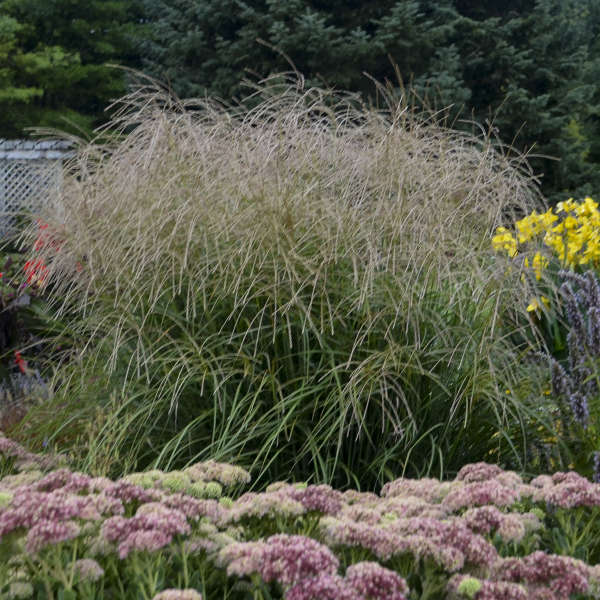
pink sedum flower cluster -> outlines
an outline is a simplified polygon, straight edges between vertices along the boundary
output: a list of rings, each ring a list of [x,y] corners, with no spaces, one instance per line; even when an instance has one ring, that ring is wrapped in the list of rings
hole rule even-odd
[[[107,576],[112,577],[121,561],[137,561],[137,552],[165,561],[182,554],[189,560],[206,561],[212,568],[251,587],[261,580],[276,596],[291,600],[406,600],[410,594],[403,575],[418,578],[432,572],[443,580],[449,598],[480,600],[565,600],[600,589],[600,570],[576,559],[540,551],[538,532],[555,511],[591,511],[600,506],[600,486],[572,472],[537,477],[528,483],[518,474],[484,462],[464,466],[453,481],[398,479],[384,485],[380,495],[353,490],[339,491],[327,485],[274,483],[263,493],[249,492],[235,498],[221,497],[221,486],[236,486],[249,481],[246,470],[208,460],[179,471],[139,473],[114,481],[104,477],[94,477],[30,457],[26,450],[0,435],[0,456],[18,472],[0,478],[0,549],[13,553],[19,567],[10,571],[16,577],[6,585],[28,585],[23,565],[41,565],[53,556],[69,556],[66,568],[74,582],[103,585]],[[197,590],[166,589],[155,596],[158,600],[200,598]],[[15,458],[24,457],[36,468],[20,472]],[[412,565],[407,573],[396,572],[388,566]],[[519,558],[506,557],[507,548],[518,548]]]

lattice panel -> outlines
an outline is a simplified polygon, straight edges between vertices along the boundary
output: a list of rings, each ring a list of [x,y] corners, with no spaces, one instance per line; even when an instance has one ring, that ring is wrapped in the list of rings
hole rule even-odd
[[[0,159],[0,233],[5,234],[15,225],[17,216],[13,214],[7,214],[26,210],[37,211],[43,203],[55,198],[60,190],[62,175],[62,164],[60,160],[37,159]]]

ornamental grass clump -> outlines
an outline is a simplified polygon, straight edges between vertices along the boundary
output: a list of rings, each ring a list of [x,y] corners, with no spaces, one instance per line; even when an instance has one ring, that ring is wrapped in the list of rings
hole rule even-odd
[[[141,89],[120,101],[113,121],[100,142],[82,147],[66,179],[61,210],[44,216],[62,243],[39,250],[49,266],[47,291],[79,352],[57,376],[60,389],[52,407],[38,410],[35,430],[71,448],[79,466],[117,475],[153,467],[171,470],[202,459],[224,460],[258,468],[260,482],[295,475],[325,483],[383,482],[384,473],[399,466],[409,474],[450,472],[493,451],[520,465],[525,452],[525,441],[501,435],[511,423],[518,432],[522,417],[518,396],[506,397],[505,388],[515,389],[523,367],[523,344],[517,350],[508,338],[526,329],[519,307],[520,291],[489,247],[489,236],[516,200],[520,210],[531,211],[540,199],[522,160],[505,153],[488,139],[451,131],[432,120],[410,114],[401,102],[391,101],[388,111],[366,108],[353,96],[336,94],[276,78],[260,83],[250,99],[233,108],[210,100],[177,101],[154,89]],[[84,437],[95,410],[105,410],[103,425]]]

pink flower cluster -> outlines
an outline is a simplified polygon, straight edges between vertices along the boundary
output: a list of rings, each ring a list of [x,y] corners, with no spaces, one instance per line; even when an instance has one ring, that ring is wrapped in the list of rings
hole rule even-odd
[[[108,519],[102,524],[101,535],[108,541],[118,545],[118,554],[121,559],[127,557],[132,550],[139,550],[155,551],[169,544],[172,540],[174,535],[190,534],[191,528],[184,513],[176,509],[169,508],[158,503],[142,505],[133,518],[125,518],[121,516],[115,516]]]
[[[197,463],[186,468],[183,472],[189,476],[194,481],[200,481],[205,482],[214,481],[218,482],[227,487],[250,482],[250,474],[242,468],[226,463],[215,462],[211,460]]]
[[[227,573],[242,576],[258,573],[265,582],[276,581],[283,585],[291,585],[305,578],[315,577],[320,574],[335,574],[339,566],[339,562],[330,549],[311,538],[295,535],[277,534],[264,541],[250,542],[241,542],[228,546],[221,551],[220,558],[227,566]]]
[[[406,600],[408,589],[405,580],[396,573],[373,562],[358,563],[349,567],[344,578],[338,576],[339,561],[329,548],[305,536],[279,534],[258,542],[242,542],[228,546],[221,551],[220,560],[227,565],[227,571],[229,575],[246,576],[256,573],[266,582],[276,582],[287,589],[285,596],[286,600]]]
[[[43,470],[52,468],[57,465],[58,459],[52,456],[32,453],[28,451],[15,441],[8,438],[0,431],[0,458],[13,459],[17,470],[28,465],[34,465]]]
[[[531,481],[531,485],[536,488],[532,496],[535,501],[542,502],[562,508],[571,508],[583,506],[591,507],[594,506],[600,506],[600,484],[592,482],[574,472],[559,472],[551,476],[540,476]]]
[[[530,597],[547,598],[551,600],[568,600],[572,594],[583,594],[588,591],[589,567],[583,562],[573,558],[548,554],[540,550],[522,558],[510,558],[502,560],[495,568],[495,577],[501,580],[522,583],[530,590]]]

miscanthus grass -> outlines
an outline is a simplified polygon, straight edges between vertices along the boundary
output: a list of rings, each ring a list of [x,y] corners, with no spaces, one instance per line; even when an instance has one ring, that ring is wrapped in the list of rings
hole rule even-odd
[[[57,376],[53,404],[31,415],[29,432],[71,450],[85,468],[112,474],[148,466],[170,468],[207,458],[234,461],[273,479],[290,475],[358,486],[381,480],[391,471],[418,474],[455,472],[466,462],[491,455],[521,466],[526,458],[526,414],[516,391],[533,368],[523,358],[542,343],[530,330],[518,278],[490,248],[490,236],[497,226],[533,209],[539,200],[524,161],[502,152],[488,137],[463,135],[411,113],[399,102],[382,111],[362,106],[357,99],[278,79],[262,82],[246,102],[232,108],[211,100],[178,101],[149,86],[122,99],[102,142],[82,146],[66,180],[62,202],[42,216],[54,233],[54,243],[39,251],[50,265],[47,287],[54,313],[74,349]]]

